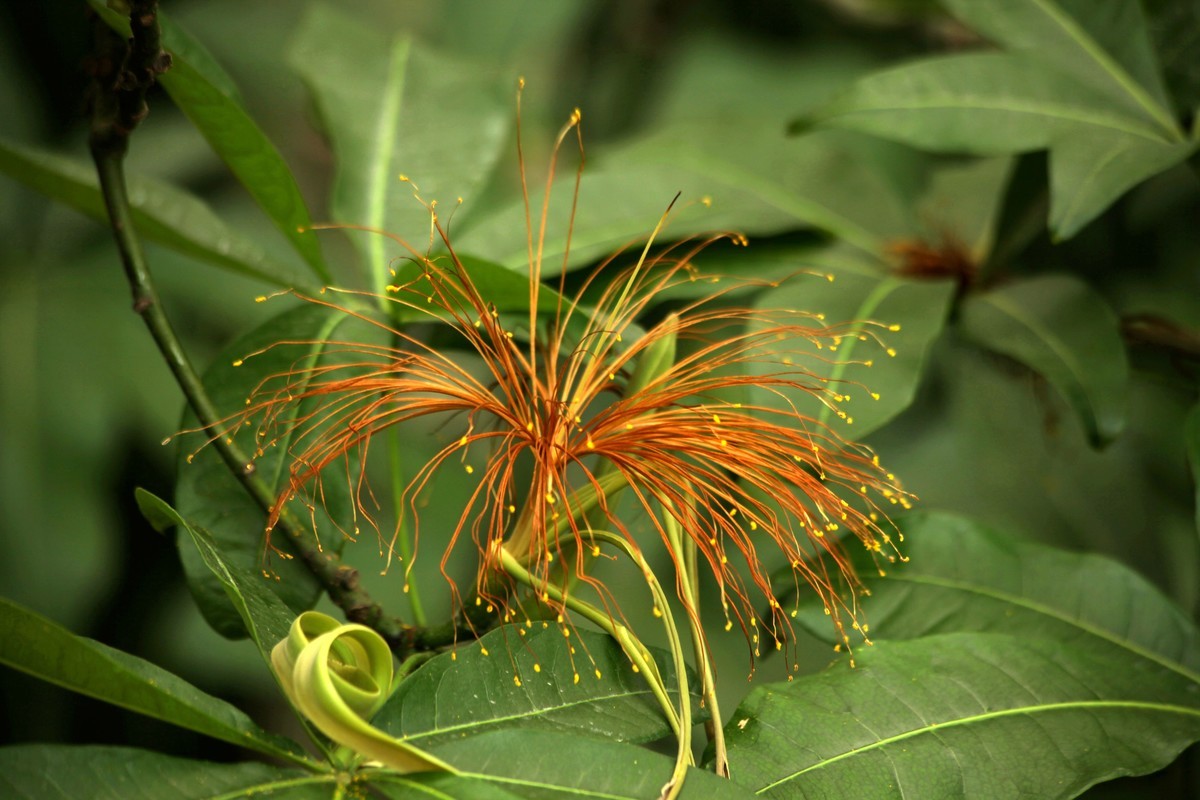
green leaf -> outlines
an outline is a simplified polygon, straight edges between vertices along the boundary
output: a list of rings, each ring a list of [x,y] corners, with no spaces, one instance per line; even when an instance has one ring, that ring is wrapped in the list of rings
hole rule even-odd
[[[191,525],[208,530],[224,561],[245,573],[259,573],[267,567],[278,579],[272,581],[272,590],[296,613],[312,607],[323,588],[299,559],[269,558],[264,551],[265,513],[237,480],[212,445],[197,451],[209,434],[203,433],[184,439],[174,501],[179,512]],[[235,342],[218,357],[202,377],[215,408],[233,414],[245,408],[245,400],[261,381],[297,368],[308,359],[353,358],[340,347],[338,354],[327,354],[327,340],[336,334],[345,341],[372,341],[377,332],[342,311],[307,303],[277,315]],[[223,585],[198,556],[196,550],[181,539],[180,552],[190,588],[206,620],[221,634],[231,637],[246,635],[241,616],[230,604]],[[318,532],[327,534],[324,546],[337,550],[344,538],[324,509],[331,509],[338,520],[352,519],[345,479],[329,480],[323,506],[315,511]],[[287,436],[255,461],[256,475],[277,492],[288,479],[288,446],[291,440]],[[292,543],[280,535],[271,542],[285,553],[292,552]],[[251,453],[258,443],[245,439]],[[294,346],[275,346],[284,341]]]
[[[179,677],[135,656],[73,634],[49,620],[5,599],[0,599],[0,639],[5,643],[0,652],[0,662],[70,690],[206,735],[295,763],[309,763],[300,747],[288,739],[265,732],[242,712],[224,701],[202,692]],[[8,771],[0,769],[0,777]]]
[[[403,681],[371,723],[426,750],[444,742],[503,729],[542,729],[566,736],[588,735],[613,741],[648,742],[670,735],[670,729],[645,680],[632,670],[627,657],[609,636],[582,630],[568,641],[556,626],[543,627],[535,622],[530,633],[515,625],[504,626],[452,654],[441,654]],[[652,650],[668,692],[679,692],[668,653]],[[576,641],[576,653],[569,652],[570,641]],[[698,685],[693,675],[688,685]]]
[[[1182,161],[1195,151],[1196,143],[1184,141],[1174,126],[1165,131],[1161,122],[1115,101],[1109,94],[1040,59],[1042,53],[977,53],[929,58],[864,77],[813,117],[814,122],[862,131],[935,151],[991,155],[1049,148],[1052,180],[1050,229],[1059,238],[1070,237],[1134,185]]]
[[[816,113],[813,121],[862,131],[934,150],[990,155],[1028,151],[1048,147],[1057,133],[1080,127],[1089,132],[1128,134],[1152,142],[1168,142],[1154,124],[1114,107],[1105,96],[1080,84],[1077,80],[1025,54],[999,53],[973,53],[924,59],[872,74],[856,82],[848,91]]]
[[[1144,0],[1143,4],[1149,19],[1149,28],[1154,44],[1154,50],[1163,71],[1177,111],[1186,113],[1200,106],[1200,36],[1195,35],[1200,28],[1200,3],[1195,0]]]
[[[660,241],[731,230],[751,235],[768,235],[810,226],[830,233],[866,251],[882,252],[886,239],[902,235],[913,227],[911,211],[874,162],[903,160],[909,154],[891,144],[823,133],[792,139],[773,129],[688,126],[664,130],[591,160],[582,180],[576,214],[571,220],[574,173],[562,175],[552,188],[549,221],[544,242],[543,276],[559,273],[569,236],[568,267],[589,263],[647,239],[675,196],[680,194]],[[455,243],[464,252],[486,253],[511,269],[529,268],[523,204],[515,202],[467,230]],[[531,206],[540,209],[543,195],[531,195]]]
[[[827,378],[838,393],[848,398],[839,408],[847,415],[844,420],[835,418],[835,411],[811,396],[787,397],[799,411],[835,428],[841,435],[858,439],[887,423],[912,403],[929,347],[941,332],[955,289],[952,281],[916,281],[892,276],[860,255],[832,248],[818,259],[797,254],[794,259],[786,249],[764,251],[756,273],[762,277],[794,273],[777,288],[763,292],[753,304],[761,310],[794,309],[824,315],[824,325],[849,324],[851,330],[867,336],[865,342],[852,333],[844,337],[836,352],[816,351],[807,366],[817,378]],[[759,400],[766,403],[779,402],[766,392]],[[793,350],[806,349],[801,343],[793,343]]]
[[[530,282],[527,277],[498,264],[469,256],[457,256],[471,284],[483,299],[500,312],[515,312],[528,311],[530,303]],[[406,262],[395,269],[394,282],[409,288],[414,292],[428,296],[431,290],[429,280],[423,276],[423,268],[411,262]],[[544,285],[539,288],[538,305],[539,311],[552,313],[557,309],[566,307],[568,303],[559,293]],[[429,314],[422,309],[397,308],[394,312],[389,306],[394,321],[429,321]],[[445,266],[449,268],[448,255],[436,259]]]
[[[464,776],[483,778],[530,800],[591,797],[613,800],[641,800],[658,796],[673,771],[673,759],[633,745],[547,731],[506,730],[446,742],[435,748],[435,754],[462,768]],[[689,769],[680,798],[731,800],[749,798],[749,792],[740,785],[698,769]]]
[[[315,235],[309,231],[312,221],[294,177],[280,154],[243,107],[230,79],[207,51],[173,25],[159,12],[163,48],[172,54],[172,67],[158,79],[164,88],[321,281],[332,282]],[[102,0],[88,0],[93,9],[115,30],[129,36],[129,19],[106,8]]]
[[[265,796],[282,800],[327,800],[337,785],[337,775],[315,774],[259,763],[220,764],[170,756],[134,748],[99,746],[21,745],[0,748],[0,795],[14,800],[160,800],[167,797],[188,800]]]
[[[440,772],[431,772],[403,775],[393,772],[363,770],[360,774],[364,777],[372,795],[378,794],[394,800],[517,800],[524,795],[513,794],[483,779]]]
[[[130,174],[127,180],[134,225],[142,236],[192,257],[282,287],[298,286],[298,278],[290,267],[276,262],[254,243],[229,227],[201,200],[168,184]],[[34,190],[104,223],[108,220],[94,165],[0,139],[0,171]]]
[[[1001,632],[1096,647],[1106,645],[1119,649],[1129,661],[1143,659],[1200,685],[1200,635],[1193,624],[1153,585],[1125,565],[1104,556],[1072,553],[1013,539],[966,518],[944,513],[907,514],[897,521],[905,539],[901,547],[909,561],[886,567],[884,577],[870,577],[875,570],[869,556],[857,554],[858,566],[872,593],[862,604],[873,638],[904,639],[960,631]],[[814,635],[828,639],[832,632],[819,604],[804,600],[797,620]]]
[[[1058,390],[1077,413],[1092,443],[1097,447],[1112,441],[1124,429],[1129,368],[1115,313],[1088,285],[1074,277],[1049,275],[1013,283],[968,298],[961,308],[960,326],[964,335],[979,345],[1015,359],[1042,375]]]
[[[494,169],[509,134],[512,115],[508,89],[482,76],[478,68],[431,54],[404,36],[366,27],[341,10],[317,4],[303,17],[288,58],[310,87],[339,163],[331,208],[337,220],[397,233],[421,253],[429,246],[430,213],[413,197],[413,185],[399,181],[400,173],[412,178],[426,201],[439,201],[447,215],[460,197],[464,202],[458,213],[469,214],[473,200]],[[374,290],[383,293],[391,260],[387,239],[377,236],[362,240]]]
[[[1159,124],[1165,134],[1178,140],[1181,132],[1168,110],[1169,104],[1140,3],[1127,0],[999,0],[993,3],[974,0],[946,0],[947,9],[971,28],[1013,49],[1036,51],[1039,57],[1077,76],[1089,84],[1103,90],[1132,111]]]
[[[1111,649],[1096,649],[1021,635],[960,633],[900,642],[882,641],[856,652],[857,668],[849,669],[843,661],[820,674],[755,689],[734,713],[726,730],[731,775],[761,796],[787,798],[866,797],[875,798],[934,797],[946,800],[973,798],[1071,798],[1100,781],[1159,770],[1200,735],[1200,698],[1194,683],[1161,666]]]
[[[1049,225],[1057,239],[1063,240],[1071,237],[1131,188],[1189,158],[1197,149],[1198,143],[1194,141],[1172,144],[1147,141],[1141,137],[1117,134],[1096,133],[1088,136],[1071,136],[1055,149],[1051,161],[1050,183],[1052,198]]]
[[[135,498],[144,516],[157,530],[164,531],[175,525],[189,535],[197,560],[209,573],[226,598],[226,605],[236,613],[240,623],[237,634],[250,636],[267,662],[271,662],[270,653],[276,643],[287,637],[294,615],[266,582],[261,574],[241,569],[229,563],[217,548],[209,532],[190,523],[164,501],[145,490],[138,489]],[[181,553],[186,546],[180,537]],[[193,587],[201,582],[196,577]]]
[[[1016,160],[1008,156],[988,159],[970,159],[964,163],[952,162],[938,166],[931,174],[929,186],[920,199],[917,216],[922,222],[926,242],[938,245],[962,244],[973,265],[983,265],[992,252],[1008,183]]]

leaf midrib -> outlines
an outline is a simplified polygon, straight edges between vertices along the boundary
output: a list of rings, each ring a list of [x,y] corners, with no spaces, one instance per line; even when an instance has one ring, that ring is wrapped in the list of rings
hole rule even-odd
[[[368,225],[377,230],[385,229],[388,194],[396,134],[399,124],[399,114],[407,70],[410,42],[409,38],[400,38],[392,43],[384,84],[385,90],[381,99],[367,164],[368,188],[367,213]],[[384,236],[371,236],[368,241],[370,274],[377,294],[384,295],[386,286],[387,262]]]
[[[1176,123],[1155,99],[1149,96],[1145,88],[1123,67],[1068,15],[1064,13],[1048,0],[1031,0],[1034,4],[1061,29],[1080,46],[1084,53],[1090,57],[1145,111],[1152,120],[1163,128],[1169,140],[1179,142],[1183,138]]]
[[[516,713],[504,716],[494,717],[479,723],[463,723],[412,734],[405,734],[404,738],[409,741],[452,733],[463,730],[481,731],[491,726],[514,721],[541,717],[547,714],[570,709],[577,706],[648,696],[652,693],[647,690],[632,690],[620,693],[597,696],[593,695],[579,700],[552,706],[548,706],[525,713]]]
[[[1138,121],[1131,118],[1083,108],[1058,105],[1049,102],[1010,97],[1001,98],[979,97],[941,93],[924,96],[902,104],[876,105],[869,107],[851,107],[844,110],[836,110],[828,114],[824,119],[835,119],[840,116],[846,116],[913,111],[988,111],[1024,114],[1112,130],[1162,144],[1171,142],[1153,130],[1134,124]]]
[[[989,587],[927,575],[913,575],[889,574],[888,580],[941,587],[998,600],[1057,620],[1155,663],[1196,684],[1200,684],[1200,674],[1191,671],[1187,667],[1128,640],[1120,638],[1115,634],[1105,629],[1066,615],[1051,606]]]
[[[1167,704],[1138,701],[1089,701],[1049,703],[995,711],[934,723],[875,741],[861,747],[852,749],[790,774],[756,790],[755,794],[760,794],[797,778],[809,772],[826,767],[839,761],[902,741],[944,729],[984,722],[1000,718],[1079,709],[1129,709],[1141,711],[1152,711],[1200,718],[1200,709]]]

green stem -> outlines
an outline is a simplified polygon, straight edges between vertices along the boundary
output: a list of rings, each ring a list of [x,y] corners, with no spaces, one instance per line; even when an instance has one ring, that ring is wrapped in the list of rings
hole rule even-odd
[[[145,94],[157,76],[169,66],[170,58],[160,49],[155,0],[137,0],[132,3],[132,39],[128,47],[97,19],[97,54],[92,95],[93,117],[89,142],[115,241],[133,296],[133,310],[142,318],[202,427],[217,428],[222,418],[215,408],[164,311],[133,224],[124,171],[124,160],[131,132],[146,114]],[[402,653],[415,636],[399,619],[388,616],[359,584],[357,571],[342,564],[335,553],[321,550],[313,532],[288,515],[281,517],[279,527],[293,544],[298,556],[325,588],[332,600],[345,612],[347,618],[374,628]],[[213,444],[230,470],[266,513],[276,501],[273,491],[255,474],[253,463],[227,436],[217,436]]]
[[[664,525],[671,548],[682,561],[679,576],[681,588],[691,608],[688,618],[697,667],[701,674],[702,686],[702,695],[710,713],[710,718],[705,724],[706,735],[714,747],[714,771],[725,778],[730,777],[722,721],[714,679],[713,666],[700,619],[700,602],[696,543],[691,537],[683,536],[678,521],[668,512],[664,516]]]
[[[673,800],[682,790],[687,768],[693,763],[691,751],[692,716],[685,661],[680,640],[661,585],[643,556],[620,536],[606,531],[590,530],[588,534],[594,542],[610,544],[625,553],[641,569],[658,607],[664,609],[663,622],[677,677],[680,699],[678,710],[671,702],[656,664],[648,656],[648,651],[631,630],[591,604],[563,592],[556,586],[548,584],[543,585],[532,576],[506,548],[500,548],[501,566],[513,577],[538,592],[544,592],[556,601],[587,619],[612,636],[646,679],[679,743],[675,767],[670,780],[662,789],[661,800]]]
[[[639,551],[622,537],[607,531],[591,531],[593,540],[609,544],[619,549],[639,566],[654,596],[655,602],[662,611],[662,618],[677,677],[680,700],[677,734],[679,743],[675,767],[670,781],[663,788],[660,800],[672,800],[682,791],[687,768],[694,763],[691,751],[692,722],[690,693],[682,645],[666,595],[649,565]],[[655,675],[661,686],[661,679],[655,671]]]

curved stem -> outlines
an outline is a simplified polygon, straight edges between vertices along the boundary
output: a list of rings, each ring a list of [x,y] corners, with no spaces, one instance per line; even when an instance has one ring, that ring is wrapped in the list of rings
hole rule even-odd
[[[156,0],[134,0],[132,7],[132,39],[128,46],[101,21],[96,19],[97,53],[92,94],[92,119],[89,144],[115,240],[133,296],[133,310],[142,318],[201,426],[214,429],[221,419],[162,307],[140,241],[134,228],[123,166],[131,132],[146,114],[145,93],[170,63],[170,58],[160,47]],[[312,531],[285,515],[279,526],[294,546],[299,557],[349,619],[375,628],[396,649],[405,652],[415,638],[413,630],[389,615],[359,586],[358,571],[342,564],[335,553],[321,550]],[[255,473],[252,461],[226,436],[218,436],[213,444],[230,470],[263,510],[268,512],[275,500],[274,492]]]
[[[670,546],[682,560],[678,575],[682,591],[691,608],[688,619],[698,670],[701,674],[702,686],[702,695],[710,713],[710,719],[705,723],[706,736],[714,745],[714,771],[725,778],[730,777],[727,754],[723,732],[723,723],[714,682],[713,666],[700,619],[700,605],[696,543],[689,537],[683,536],[678,521],[668,512],[663,519]]]
[[[562,592],[557,586],[540,584],[506,548],[500,548],[501,566],[516,579],[539,592],[545,592],[556,601],[591,621],[614,638],[647,681],[679,742],[675,767],[670,780],[662,789],[661,800],[673,800],[682,789],[687,769],[693,762],[691,750],[692,715],[687,675],[680,638],[660,583],[641,554],[623,538],[608,531],[588,530],[593,542],[610,544],[623,552],[641,568],[657,607],[664,609],[662,618],[677,677],[680,700],[678,710],[669,699],[659,671],[644,646],[628,627],[617,622],[609,615],[587,602]]]

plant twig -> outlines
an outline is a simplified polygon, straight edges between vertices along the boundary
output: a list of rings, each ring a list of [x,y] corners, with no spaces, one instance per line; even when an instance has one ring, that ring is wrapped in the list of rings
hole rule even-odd
[[[131,7],[131,40],[126,44],[99,19],[95,19],[96,54],[90,65],[94,80],[91,95],[92,118],[89,141],[110,223],[133,296],[133,310],[143,319],[201,425],[214,428],[221,419],[162,308],[140,242],[133,227],[124,171],[124,159],[131,133],[148,112],[145,96],[159,75],[170,67],[171,57],[161,49],[156,0],[133,0]],[[321,550],[312,531],[290,518],[283,518],[279,526],[295,547],[296,553],[350,620],[376,629],[402,657],[413,650],[428,649],[452,642],[458,632],[453,625],[429,631],[412,627],[387,614],[359,584],[358,571],[342,563],[336,554]],[[219,437],[213,442],[228,467],[265,512],[276,501],[272,490],[255,474],[253,464],[228,437]]]

